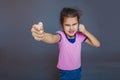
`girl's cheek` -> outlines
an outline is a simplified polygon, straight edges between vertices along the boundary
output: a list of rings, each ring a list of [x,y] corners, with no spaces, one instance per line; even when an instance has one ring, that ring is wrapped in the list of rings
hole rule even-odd
[[[69,30],[69,28],[70,27],[66,26],[65,25],[64,30]]]

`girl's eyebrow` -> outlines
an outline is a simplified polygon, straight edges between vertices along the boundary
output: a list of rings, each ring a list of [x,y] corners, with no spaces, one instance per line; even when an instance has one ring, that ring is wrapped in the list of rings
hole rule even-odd
[[[73,23],[75,24],[71,24],[74,25],[79,24],[77,23]]]
[[[66,26],[70,26],[70,24],[65,24]]]
[[[79,23],[74,23],[71,25],[75,25]],[[65,24],[66,26],[70,26],[70,24]]]

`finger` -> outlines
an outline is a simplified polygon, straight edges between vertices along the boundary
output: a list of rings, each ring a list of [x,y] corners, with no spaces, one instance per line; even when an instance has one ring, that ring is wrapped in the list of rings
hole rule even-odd
[[[37,30],[38,32],[38,26],[39,25],[35,24],[32,26],[32,30]]]
[[[32,34],[33,37],[37,37],[38,34],[34,32]]]
[[[42,38],[40,38],[34,37],[35,40],[40,41],[44,39]]]
[[[44,34],[39,35],[35,33],[32,33],[32,35],[36,41],[37,39],[38,41],[43,40],[44,36]]]
[[[35,28],[38,32],[39,31],[43,28],[40,28],[43,26],[37,25],[36,24]]]
[[[37,35],[38,38],[43,38],[44,36],[42,33],[41,35]]]
[[[43,34],[44,32],[44,30],[38,30],[40,31],[34,30],[32,32],[37,34],[40,35],[38,34]]]
[[[39,31],[33,27],[32,26],[31,32],[34,33],[39,34]]]
[[[39,31],[39,30],[43,30],[43,23],[41,22],[37,23],[39,24],[35,24],[31,27],[33,28]]]
[[[39,30],[37,29],[38,27],[38,25],[33,25],[32,29],[31,30],[32,33],[41,34],[45,31],[43,29]],[[37,26],[37,27],[36,28],[36,26]]]
[[[42,30],[38,31],[34,29],[32,29],[32,33],[35,33],[39,35],[44,33],[44,31]]]
[[[33,37],[42,38],[44,37],[44,34],[40,34],[32,33],[32,35]]]

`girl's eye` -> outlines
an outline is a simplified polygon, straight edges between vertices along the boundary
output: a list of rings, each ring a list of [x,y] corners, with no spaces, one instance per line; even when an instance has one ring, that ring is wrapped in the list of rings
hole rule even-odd
[[[76,23],[74,24],[72,25],[74,26],[78,24]]]
[[[67,25],[65,26],[71,26],[69,25],[65,24]]]

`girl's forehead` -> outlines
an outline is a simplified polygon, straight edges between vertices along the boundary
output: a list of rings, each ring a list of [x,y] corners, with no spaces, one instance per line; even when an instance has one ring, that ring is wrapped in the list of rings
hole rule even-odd
[[[64,21],[66,18],[67,20],[72,19],[78,19],[76,15],[75,17],[64,17]]]
[[[77,17],[64,17],[64,23],[74,23],[78,22],[78,21]]]

